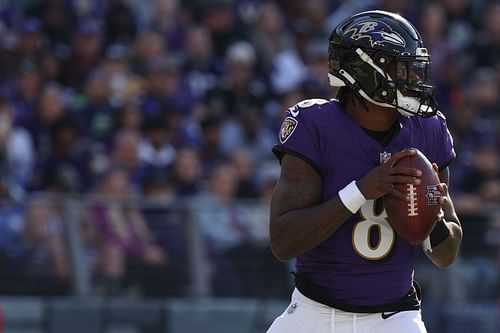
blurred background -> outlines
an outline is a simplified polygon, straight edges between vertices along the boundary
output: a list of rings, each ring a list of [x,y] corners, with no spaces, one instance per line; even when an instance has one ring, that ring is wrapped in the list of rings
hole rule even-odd
[[[0,330],[17,333],[74,332],[119,333],[264,332],[275,316],[283,311],[291,291],[293,263],[281,263],[272,257],[268,243],[268,202],[279,173],[279,165],[271,153],[286,108],[306,98],[332,98],[336,94],[327,84],[327,43],[330,30],[345,17],[362,10],[383,9],[401,13],[418,27],[432,56],[432,76],[437,88],[436,97],[454,135],[457,158],[451,166],[451,191],[466,234],[458,261],[447,269],[437,270],[419,253],[416,258],[416,277],[423,288],[423,313],[429,332],[500,332],[500,2],[481,0],[400,1],[396,0],[233,0],[2,0],[0,10]]]

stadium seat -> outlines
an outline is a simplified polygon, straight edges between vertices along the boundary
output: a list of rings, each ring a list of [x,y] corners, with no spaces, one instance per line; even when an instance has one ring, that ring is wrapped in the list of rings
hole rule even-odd
[[[106,302],[103,304],[104,310],[104,321],[106,326],[105,333],[112,332],[159,332],[162,330],[164,322],[164,303],[156,301],[139,301],[114,299]],[[122,329],[124,331],[114,330],[109,330],[114,327]]]
[[[109,325],[101,332],[105,333],[141,333],[144,331],[142,331],[134,326],[135,325],[131,325],[111,324],[113,325]]]
[[[446,333],[453,333],[457,332],[464,333],[496,333],[500,332],[500,322],[498,306],[494,303],[465,303],[446,307],[444,311],[444,316],[446,323]]]
[[[48,305],[49,333],[78,333],[101,332],[103,321],[102,302],[98,300],[68,299],[61,298],[49,301]]]
[[[258,301],[250,300],[228,299],[204,300],[199,301],[181,300],[172,300],[167,302],[167,329],[165,333],[203,332],[210,328],[210,332],[242,332],[240,333],[254,332],[254,328],[258,323],[257,313]]]
[[[14,298],[6,297],[0,298],[0,304],[3,308],[5,325],[5,331],[11,333],[41,333],[45,324],[44,309],[45,304],[41,299],[33,297],[18,297]]]
[[[259,318],[255,333],[260,332],[265,332],[270,326],[276,317],[278,316],[285,310],[289,303],[288,301],[276,300],[267,300],[259,303],[258,308],[259,315],[257,317]]]

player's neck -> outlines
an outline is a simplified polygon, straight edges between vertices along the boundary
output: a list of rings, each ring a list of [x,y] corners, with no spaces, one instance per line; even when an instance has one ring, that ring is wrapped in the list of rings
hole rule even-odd
[[[346,106],[346,113],[363,128],[374,131],[386,131],[390,129],[398,117],[398,113],[396,109],[394,109],[378,106],[368,102],[366,102],[366,108],[359,101],[354,101],[353,103],[349,102]]]

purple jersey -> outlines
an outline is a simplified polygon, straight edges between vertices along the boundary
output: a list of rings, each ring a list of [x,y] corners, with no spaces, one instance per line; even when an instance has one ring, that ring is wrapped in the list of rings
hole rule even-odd
[[[389,156],[406,148],[413,147],[418,149],[432,161],[442,167],[454,158],[453,142],[447,128],[444,116],[440,114],[431,118],[411,117],[400,117],[400,131],[385,147],[369,135],[343,111],[337,101],[333,100],[312,99],[301,102],[288,110],[279,134],[279,142],[273,149],[279,158],[283,153],[291,153],[307,161],[317,170],[323,180],[322,201],[326,201],[337,195],[338,191],[354,180],[360,179],[372,169],[380,165],[381,161]],[[404,296],[412,286],[413,272],[412,262],[414,247],[404,241],[388,224],[381,200],[369,200],[359,211],[348,219],[331,237],[315,248],[297,257],[296,270],[314,283],[329,290],[330,296],[347,304],[367,306],[396,302]]]

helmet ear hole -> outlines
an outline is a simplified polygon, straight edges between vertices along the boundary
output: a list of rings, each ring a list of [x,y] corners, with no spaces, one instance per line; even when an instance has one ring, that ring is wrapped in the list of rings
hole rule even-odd
[[[388,67],[393,61],[392,57],[389,56],[385,54],[377,52],[377,53],[372,57],[375,63],[380,67],[384,69]]]

